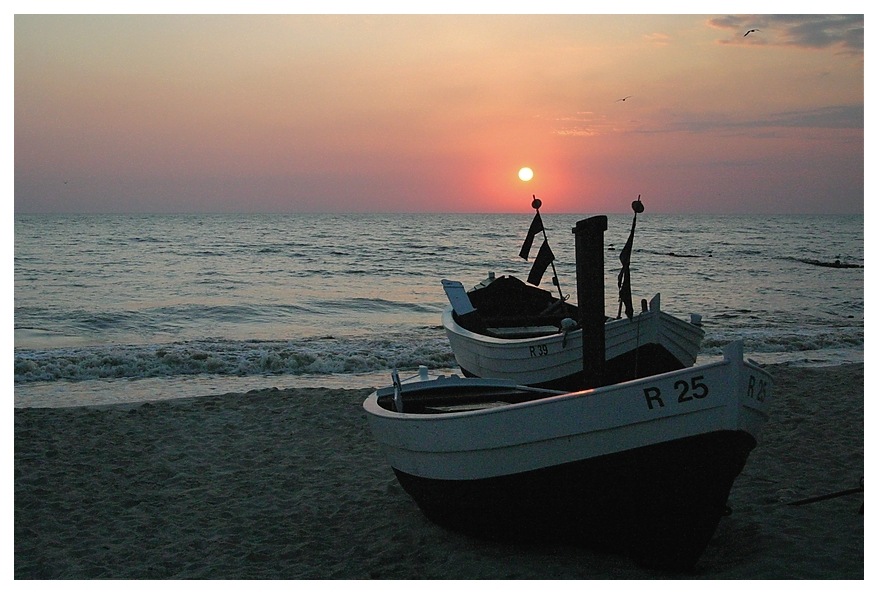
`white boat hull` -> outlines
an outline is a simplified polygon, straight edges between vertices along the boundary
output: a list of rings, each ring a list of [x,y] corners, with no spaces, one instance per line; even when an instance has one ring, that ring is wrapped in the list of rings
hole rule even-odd
[[[449,306],[443,311],[442,322],[457,363],[465,375],[474,377],[509,379],[519,384],[570,389],[581,387],[579,380],[582,370],[582,329],[577,329],[565,334],[561,332],[528,338],[500,338],[470,331],[456,323],[453,307]],[[606,376],[608,384],[692,366],[696,361],[704,335],[703,328],[660,311],[658,295],[648,311],[635,315],[632,319],[624,318],[609,321],[605,327]]]

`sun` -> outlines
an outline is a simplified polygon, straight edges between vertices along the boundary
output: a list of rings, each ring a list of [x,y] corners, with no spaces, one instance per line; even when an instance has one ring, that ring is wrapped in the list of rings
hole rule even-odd
[[[519,170],[518,175],[519,179],[526,182],[531,180],[533,178],[534,174],[533,170],[528,167],[524,167]]]

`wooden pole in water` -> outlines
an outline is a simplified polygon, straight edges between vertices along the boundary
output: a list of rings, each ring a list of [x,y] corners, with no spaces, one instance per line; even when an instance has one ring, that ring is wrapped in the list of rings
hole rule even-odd
[[[577,284],[577,294],[582,332],[582,388],[589,388],[603,386],[605,361],[605,295],[603,245],[604,233],[607,229],[607,217],[602,215],[578,221],[574,228]]]

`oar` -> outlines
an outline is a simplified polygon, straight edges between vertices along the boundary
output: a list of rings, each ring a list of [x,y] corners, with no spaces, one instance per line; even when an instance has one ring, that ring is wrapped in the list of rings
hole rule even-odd
[[[559,390],[544,388],[535,387],[524,385],[516,385],[511,387],[516,390],[555,395],[559,395],[571,393],[570,391]]]

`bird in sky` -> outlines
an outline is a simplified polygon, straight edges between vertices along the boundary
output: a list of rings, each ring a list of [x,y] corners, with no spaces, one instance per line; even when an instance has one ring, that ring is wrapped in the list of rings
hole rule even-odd
[[[760,29],[756,28],[755,28],[747,31],[743,36],[745,37],[754,32],[760,31]]]
[[[615,101],[617,102],[621,101],[623,102],[627,100],[629,98],[633,96],[634,95],[629,95]]]

